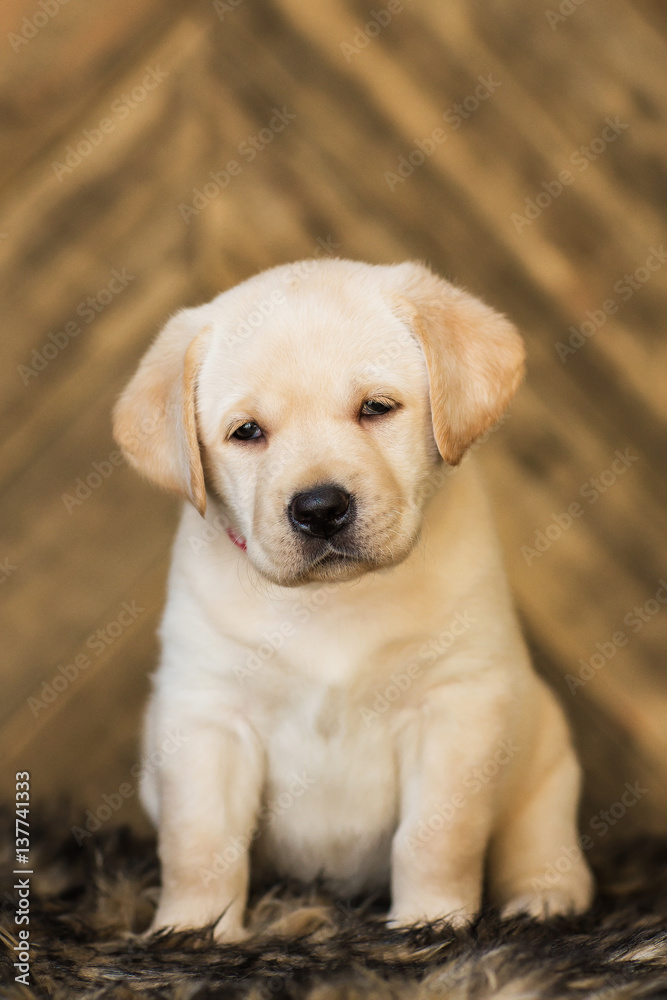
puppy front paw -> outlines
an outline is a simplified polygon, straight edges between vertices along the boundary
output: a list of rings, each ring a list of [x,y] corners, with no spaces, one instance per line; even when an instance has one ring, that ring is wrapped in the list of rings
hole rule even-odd
[[[240,943],[245,941],[252,936],[249,930],[236,921],[227,921],[224,915],[215,926],[213,935],[216,942],[225,944]]]
[[[468,927],[477,915],[477,908],[459,899],[452,898],[435,901],[429,901],[427,905],[413,904],[406,906],[393,906],[387,918],[387,926],[393,929],[403,928],[416,924],[443,920],[456,929]]]
[[[545,920],[558,915],[575,914],[582,912],[587,908],[590,902],[588,894],[569,892],[563,889],[549,888],[535,892],[526,892],[512,898],[502,907],[501,914],[503,918],[508,918],[521,915],[532,917],[538,920]]]
[[[215,919],[217,914],[207,918],[200,912],[188,912],[188,907],[170,906],[164,906],[160,905],[156,913],[153,922],[143,936],[149,937],[157,932],[171,930],[177,931],[198,930],[211,924]],[[245,940],[250,936],[250,932],[240,923],[237,917],[227,912],[223,914],[214,926],[213,937],[219,943],[237,943]]]

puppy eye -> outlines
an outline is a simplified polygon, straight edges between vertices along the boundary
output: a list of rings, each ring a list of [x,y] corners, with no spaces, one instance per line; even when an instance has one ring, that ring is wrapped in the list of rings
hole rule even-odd
[[[361,411],[361,416],[378,416],[386,413],[393,409],[393,406],[387,403],[377,400],[370,399],[365,401],[362,406]]]
[[[258,424],[252,421],[248,421],[236,429],[231,436],[233,438],[244,441],[256,439],[263,437],[262,431]]]

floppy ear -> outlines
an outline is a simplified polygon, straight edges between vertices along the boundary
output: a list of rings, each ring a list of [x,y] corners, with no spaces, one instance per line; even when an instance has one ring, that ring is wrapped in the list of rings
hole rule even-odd
[[[196,388],[198,375],[208,341],[209,328],[193,315],[194,310],[185,310],[172,318],[158,336],[141,361],[137,371],[116,404],[113,416],[113,434],[127,461],[155,483],[178,494],[192,503],[203,517],[206,509],[206,492],[197,431],[196,408]]]
[[[398,310],[408,322],[424,353],[427,365],[434,434],[440,454],[451,465],[458,464],[467,448],[499,419],[516,391],[523,377],[525,352],[522,339],[509,321],[477,299],[440,278],[421,265],[409,263],[396,266],[400,281],[400,302]]]

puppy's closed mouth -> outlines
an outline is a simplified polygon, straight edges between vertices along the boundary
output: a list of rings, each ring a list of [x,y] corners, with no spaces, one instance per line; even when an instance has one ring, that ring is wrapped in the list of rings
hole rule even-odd
[[[357,562],[361,561],[361,556],[357,553],[342,549],[338,549],[333,546],[329,545],[322,553],[311,561],[308,566],[308,571],[318,567],[346,561]]]
[[[312,569],[316,566],[326,566],[331,563],[342,562],[359,562],[360,557],[353,552],[346,552],[342,549],[332,549],[312,561],[309,568]]]
[[[338,548],[328,543],[308,560],[290,581],[290,585],[295,586],[317,579],[338,579],[356,575],[372,568],[367,558],[363,553],[353,550]]]

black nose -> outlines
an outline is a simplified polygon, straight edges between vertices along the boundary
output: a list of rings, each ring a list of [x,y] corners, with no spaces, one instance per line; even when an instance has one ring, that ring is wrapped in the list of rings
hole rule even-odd
[[[312,490],[295,495],[289,505],[289,516],[295,528],[299,531],[309,535],[321,538],[329,538],[339,531],[349,522],[351,514],[350,495],[339,487],[332,485],[325,485]]]

